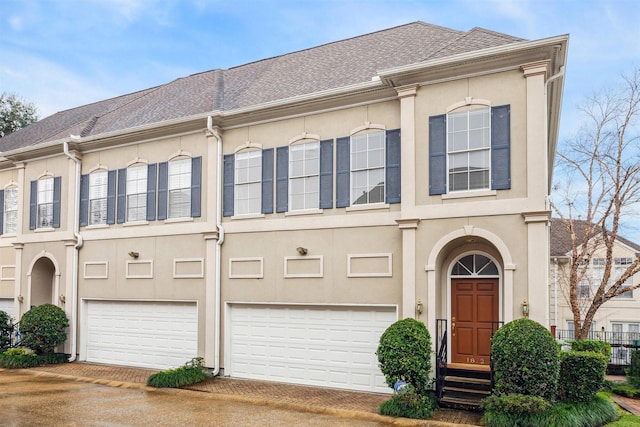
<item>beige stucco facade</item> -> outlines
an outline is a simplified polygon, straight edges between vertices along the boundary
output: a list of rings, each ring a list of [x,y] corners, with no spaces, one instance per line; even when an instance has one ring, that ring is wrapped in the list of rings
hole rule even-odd
[[[499,323],[522,317],[522,303],[527,300],[531,318],[549,327],[549,213],[548,192],[557,131],[549,121],[559,114],[560,87],[550,92],[548,82],[560,80],[554,45],[566,46],[566,36],[520,50],[487,53],[482,61],[457,56],[457,68],[442,62],[380,73],[368,86],[222,114],[212,113],[95,137],[67,137],[41,148],[18,150],[4,160],[0,172],[0,187],[15,184],[20,188],[18,232],[0,236],[0,297],[14,300],[14,314],[17,319],[32,306],[47,301],[63,307],[73,324],[64,351],[86,361],[87,306],[92,301],[145,301],[188,302],[197,305],[197,352],[209,367],[226,368],[231,353],[225,347],[231,338],[230,311],[238,305],[386,308],[392,310],[396,319],[414,317],[424,321],[433,336],[437,319],[451,318],[451,279],[453,266],[466,255],[486,256],[497,268]],[[223,156],[325,140],[333,141],[332,208],[221,216]],[[196,217],[78,226],[79,176],[99,170],[117,171],[135,164],[158,164],[177,157],[202,158],[201,214]],[[430,117],[456,112],[509,105],[510,185],[508,189],[460,191],[430,196]],[[400,129],[401,202],[365,204],[335,207],[337,143],[338,138]],[[61,177],[60,227],[30,230],[29,182],[48,176]]]

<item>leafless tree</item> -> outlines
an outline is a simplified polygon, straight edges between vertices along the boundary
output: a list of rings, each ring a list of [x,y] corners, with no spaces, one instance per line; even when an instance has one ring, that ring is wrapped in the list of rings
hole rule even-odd
[[[631,74],[622,76],[620,88],[606,90],[588,98],[578,107],[584,118],[584,122],[577,134],[563,145],[558,154],[558,183],[554,186],[553,209],[571,240],[570,262],[565,270],[563,291],[572,310],[576,339],[586,339],[596,313],[603,304],[613,298],[640,286],[623,286],[626,280],[640,271],[640,254],[636,253],[620,274],[620,266],[614,269],[614,244],[621,239],[620,233],[621,227],[637,218],[640,196],[640,142],[638,128],[640,117],[640,70],[636,70]],[[595,253],[600,259],[601,276],[594,281],[589,268]],[[579,292],[578,285],[585,282],[593,285],[587,299]]]

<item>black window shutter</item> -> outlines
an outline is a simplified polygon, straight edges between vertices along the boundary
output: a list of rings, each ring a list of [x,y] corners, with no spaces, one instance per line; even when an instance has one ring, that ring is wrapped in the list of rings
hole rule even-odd
[[[445,194],[447,190],[446,186],[447,164],[446,135],[446,115],[430,116],[429,119],[429,195],[436,195]]]
[[[109,170],[108,173],[107,198],[107,224],[115,224],[115,209],[116,205],[115,201],[116,195],[116,178],[117,170]]]
[[[30,207],[29,230],[35,230],[37,221],[37,180],[35,180],[30,182]]]
[[[510,170],[510,105],[492,107],[491,112],[491,188],[496,190],[511,189]]]
[[[262,150],[262,184],[261,205],[262,203],[261,213],[265,214],[269,214],[273,213],[273,188],[274,148]]]
[[[158,164],[158,195],[157,220],[163,220],[167,219],[168,201],[168,162],[162,162]]]
[[[280,213],[288,211],[288,181],[289,159],[289,153],[288,146],[287,146],[277,148],[276,173],[276,212]]]
[[[146,221],[152,221],[156,219],[156,195],[157,163],[147,165],[147,199],[146,203],[147,212]]]
[[[223,190],[223,216],[233,216],[234,214],[234,154],[224,155]]]
[[[202,181],[202,157],[196,157],[192,158],[191,181],[191,217],[201,217],[201,203]]]
[[[123,168],[118,170],[117,189],[117,223],[124,223],[126,220],[126,191],[127,169]]]
[[[53,198],[53,228],[60,228],[61,199],[61,177],[54,177]]]
[[[319,206],[322,209],[329,209],[333,208],[333,139],[320,141],[320,165],[319,188],[320,197]]]
[[[396,203],[400,203],[401,199],[401,146],[400,129],[386,131],[386,203],[391,204]]]
[[[0,190],[0,235],[4,234],[4,190]]]
[[[336,208],[348,207],[350,204],[350,137],[342,137],[336,139]]]
[[[80,194],[79,217],[79,226],[88,226],[89,208],[89,191],[90,175],[86,174],[82,174],[80,182]]]

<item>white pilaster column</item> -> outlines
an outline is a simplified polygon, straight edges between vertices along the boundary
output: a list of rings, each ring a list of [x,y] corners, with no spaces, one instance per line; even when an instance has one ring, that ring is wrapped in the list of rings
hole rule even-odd
[[[549,230],[547,225],[551,215],[551,211],[540,211],[523,213],[524,220],[527,226],[528,241],[527,254],[527,277],[529,313],[529,317],[548,328],[549,324],[549,248],[550,241],[549,236]]]
[[[24,308],[26,290],[22,290],[22,273],[23,275],[22,263],[24,244],[22,243],[14,243],[15,255],[14,301],[14,311],[16,320],[19,321],[22,314],[26,311]]]
[[[526,136],[527,158],[527,197],[529,201],[529,210],[545,210],[548,191],[548,179],[549,175],[548,166],[548,149],[546,135],[546,111],[545,82],[548,71],[549,60],[521,65],[526,82]]]
[[[420,219],[404,219],[396,220],[402,233],[402,312],[402,318],[415,318],[416,302],[416,232]]]
[[[415,172],[415,99],[417,92],[417,86],[413,85],[396,88],[400,102],[401,138],[401,211],[404,218],[412,215],[415,207],[415,185],[416,179]]]
[[[215,289],[215,280],[216,274],[215,267],[216,249],[218,238],[218,232],[210,233],[204,235],[205,243],[205,296],[204,307],[200,308],[205,312],[204,335],[204,362],[206,367],[214,367],[214,362],[215,346],[221,345],[215,341],[215,323],[219,320],[215,318],[216,306],[220,302],[216,300]]]

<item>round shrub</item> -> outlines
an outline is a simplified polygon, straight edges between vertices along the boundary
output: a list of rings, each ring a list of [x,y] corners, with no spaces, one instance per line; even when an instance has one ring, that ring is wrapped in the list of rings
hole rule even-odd
[[[0,367],[12,369],[27,368],[38,366],[41,364],[37,356],[34,351],[23,347],[14,347],[16,348],[11,348],[0,354]]]
[[[10,347],[11,343],[11,335],[13,331],[13,324],[10,316],[5,312],[0,310],[0,353],[4,352],[4,351]]]
[[[555,400],[557,391],[559,370],[559,359],[558,348],[551,333],[538,323],[525,317],[508,323],[498,330],[493,336],[491,349],[494,368],[494,394],[521,394],[541,397],[550,401]]]
[[[67,337],[65,330],[69,323],[65,313],[61,308],[51,304],[45,304],[35,307],[26,312],[23,316],[20,322],[20,331],[23,345],[32,349],[39,354],[48,353],[52,353],[55,347],[65,342]]]
[[[561,353],[560,376],[558,391],[558,396],[562,401],[575,403],[576,402],[587,402],[593,399],[598,391],[603,387],[607,364],[607,360],[603,354],[590,351],[572,351]]]
[[[386,383],[392,388],[397,381],[404,380],[415,388],[416,393],[423,395],[427,393],[430,387],[429,373],[431,369],[431,337],[424,323],[411,318],[407,318],[396,322],[388,327],[382,335],[376,353],[381,371],[385,375]]]

